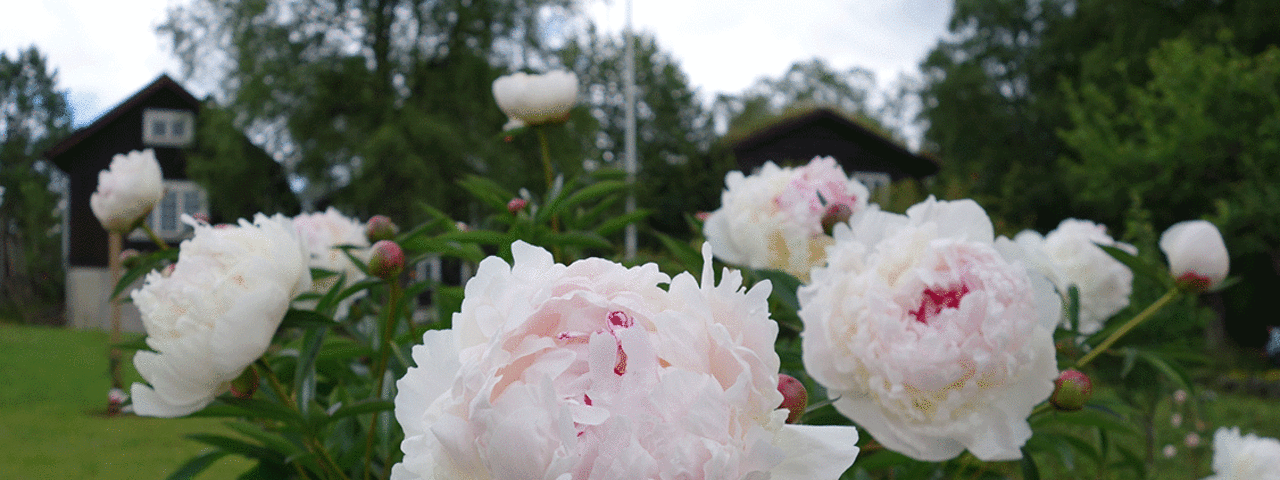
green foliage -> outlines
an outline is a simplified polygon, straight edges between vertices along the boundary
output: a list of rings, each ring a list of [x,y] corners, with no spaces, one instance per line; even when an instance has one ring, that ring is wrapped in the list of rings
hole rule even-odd
[[[301,206],[289,187],[283,167],[236,128],[233,113],[207,100],[201,108],[195,142],[187,152],[187,176],[202,186],[208,194],[212,222],[234,222],[240,218],[253,218],[254,213],[297,215]]]
[[[638,171],[636,197],[637,206],[654,211],[649,223],[655,230],[687,239],[690,234],[682,216],[716,208],[726,168],[709,154],[714,135],[709,115],[674,58],[660,47],[652,35],[640,35],[635,38],[636,126]],[[589,119],[594,129],[583,129],[573,138],[580,143],[583,156],[602,166],[621,169],[625,160],[625,101],[624,84],[625,42],[624,38],[601,36],[592,26],[579,38],[570,41],[560,53],[563,63],[576,72],[582,85],[585,119],[574,117],[573,124],[578,125]]]
[[[506,119],[495,106],[489,89],[493,80],[514,66],[539,64],[551,58],[535,22],[543,8],[564,9],[565,0],[389,0],[377,2],[312,1],[308,2],[202,0],[174,8],[160,31],[170,37],[188,75],[217,77],[237,125],[267,139],[266,150],[279,155],[304,182],[303,199],[321,205],[332,204],[358,214],[381,212],[406,225],[424,220],[421,210],[402,207],[420,198],[456,217],[466,218],[470,212],[454,182],[467,173],[484,172],[500,178],[524,178],[526,161],[496,139]]]
[[[42,309],[61,300],[63,278],[60,233],[61,218],[57,213],[59,176],[56,167],[40,159],[44,151],[69,131],[71,117],[67,105],[65,92],[57,88],[56,74],[50,71],[42,54],[34,46],[20,52],[12,59],[0,51],[0,186],[4,191],[0,206],[0,311],[15,311],[26,324],[55,315]]]
[[[1078,203],[1104,221],[1120,221],[1119,213],[1134,204],[1148,207],[1149,222],[1162,228],[1181,220],[1211,216],[1220,227],[1232,256],[1232,271],[1249,275],[1245,287],[1227,293],[1234,325],[1247,326],[1251,330],[1235,329],[1242,338],[1260,337],[1265,320],[1262,297],[1280,285],[1280,270],[1274,260],[1280,257],[1280,223],[1273,210],[1280,197],[1280,141],[1280,49],[1272,48],[1253,56],[1243,54],[1228,44],[1198,45],[1186,37],[1166,43],[1152,52],[1148,63],[1153,76],[1146,84],[1129,88],[1118,102],[1090,83],[1071,93],[1069,110],[1075,126],[1061,135],[1078,156],[1061,162]],[[1232,36],[1223,32],[1224,41]]]

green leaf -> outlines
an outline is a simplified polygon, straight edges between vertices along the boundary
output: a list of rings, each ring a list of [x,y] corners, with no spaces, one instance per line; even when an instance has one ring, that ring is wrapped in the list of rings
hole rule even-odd
[[[637,209],[635,211],[612,217],[605,221],[600,223],[594,230],[597,235],[605,236],[614,233],[626,227],[627,225],[638,222],[649,216],[652,212],[647,209]]]
[[[215,402],[196,412],[192,413],[187,417],[230,417],[279,420],[291,425],[303,425],[303,418],[297,412],[276,403],[257,399],[240,399],[227,395],[223,395]]]
[[[564,194],[554,198],[542,209],[537,213],[537,220],[541,223],[545,223],[552,217],[558,215],[563,211],[571,208],[579,204],[591,201],[597,201],[606,196],[627,188],[627,183],[620,181],[602,181],[588,186],[570,194],[566,199]]]
[[[501,210],[505,210],[507,203],[516,196],[508,191],[492,180],[482,176],[474,175],[470,175],[465,178],[458,181],[458,185],[470,193],[474,198],[495,208]]]
[[[296,399],[304,417],[308,415],[308,409],[315,396],[316,380],[315,362],[326,332],[324,328],[307,329],[303,343],[302,350],[300,350],[294,378],[297,379],[297,388]]]
[[[651,234],[658,238],[665,248],[675,259],[681,263],[686,271],[697,273],[702,271],[702,264],[703,262],[701,252],[685,242],[656,231],[652,231]]]
[[[436,238],[450,241],[485,244],[499,246],[509,246],[516,239],[509,234],[485,230],[474,230],[472,231],[461,231],[445,233]]]
[[[373,413],[393,410],[395,406],[394,401],[372,399],[368,399],[349,405],[345,405],[339,408],[330,415],[330,421],[337,420],[346,417],[358,415],[366,413]]]
[[[333,276],[339,273],[327,269],[319,268],[310,268],[311,276],[313,282],[319,280]]]
[[[1117,260],[1131,269],[1135,275],[1142,275],[1154,279],[1158,281],[1167,288],[1172,288],[1175,283],[1175,279],[1173,279],[1166,268],[1152,264],[1141,258],[1133,255],[1128,252],[1113,246],[1097,245],[1102,250]]]
[[[1033,457],[1029,453],[1025,447],[1022,448],[1022,458],[1020,464],[1024,480],[1039,480],[1040,477],[1038,468],[1034,461]]]
[[[205,470],[215,462],[229,454],[226,450],[215,450],[195,457],[186,462],[170,475],[166,480],[189,480]]]
[[[1079,289],[1075,284],[1071,284],[1068,289],[1067,296],[1067,302],[1065,312],[1069,327],[1073,333],[1079,331],[1079,314],[1080,310]]]
[[[179,253],[179,249],[175,248],[171,248],[157,251],[138,257],[135,267],[128,269],[117,283],[111,294],[112,299],[117,298],[125,290],[136,281],[157,268],[164,262],[172,262],[177,260]]]
[[[113,344],[112,347],[124,350],[151,351],[155,351],[146,342],[146,336],[142,336],[133,339]]]
[[[225,422],[224,425],[240,434],[260,442],[267,448],[271,449],[279,453],[286,458],[298,456],[307,453],[304,447],[299,446],[280,435],[275,433],[265,431],[256,425],[240,422]]]
[[[298,328],[302,329],[329,328],[337,324],[333,319],[313,311],[307,310],[294,309],[290,308],[281,323],[279,328]]]
[[[589,232],[564,232],[560,233],[552,233],[546,236],[546,242],[548,245],[575,246],[605,250],[613,250],[613,244],[606,239],[595,233]]]
[[[278,463],[283,463],[283,455],[263,446],[250,443],[240,439],[222,435],[202,433],[188,434],[187,438],[219,448],[226,452],[240,455],[249,458]]]
[[[794,311],[798,311],[800,307],[797,295],[797,290],[801,285],[800,280],[789,274],[781,271],[773,270],[754,270],[753,272],[758,276],[771,282],[772,286],[771,297],[775,298]]]
[[[1161,356],[1151,351],[1132,349],[1136,352],[1137,358],[1149,364],[1158,370],[1167,378],[1174,383],[1180,388],[1190,392],[1195,392],[1194,383],[1188,373],[1179,365],[1167,361]]]

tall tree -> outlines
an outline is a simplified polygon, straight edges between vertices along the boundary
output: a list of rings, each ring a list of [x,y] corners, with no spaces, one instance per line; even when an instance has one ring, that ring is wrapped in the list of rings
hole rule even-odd
[[[58,228],[61,224],[56,211],[60,195],[54,192],[57,169],[40,158],[44,150],[69,131],[71,119],[64,91],[57,88],[56,73],[49,70],[44,56],[33,46],[20,52],[11,59],[0,51],[0,185],[4,190],[4,201],[0,205],[0,305],[14,309],[27,321],[35,320],[40,306],[60,301],[62,281],[61,243]]]
[[[495,140],[505,119],[495,106],[490,93],[491,81],[511,67],[543,67],[551,56],[536,22],[545,9],[567,9],[568,0],[362,0],[250,1],[201,0],[173,9],[160,31],[169,34],[190,75],[217,77],[238,123],[269,138],[268,149],[281,154],[308,185],[308,197],[344,205],[355,214],[387,213],[403,223],[419,219],[415,200],[424,200],[447,210],[466,210],[453,200],[463,195],[452,185],[459,176],[481,168],[502,171],[519,162],[511,148]]]

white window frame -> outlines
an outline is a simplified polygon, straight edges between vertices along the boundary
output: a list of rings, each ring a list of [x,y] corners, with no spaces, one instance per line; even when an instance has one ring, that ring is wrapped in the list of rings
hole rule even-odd
[[[194,115],[193,111],[155,108],[148,108],[143,111],[143,143],[148,146],[171,147],[187,147],[194,141]],[[181,133],[173,133],[180,128]]]
[[[181,222],[181,215],[208,214],[208,196],[204,189],[194,182],[187,180],[164,180],[164,195],[146,219],[146,223],[162,240],[175,241],[187,238],[193,233],[192,227]],[[148,236],[139,228],[128,237],[133,241],[148,241]]]

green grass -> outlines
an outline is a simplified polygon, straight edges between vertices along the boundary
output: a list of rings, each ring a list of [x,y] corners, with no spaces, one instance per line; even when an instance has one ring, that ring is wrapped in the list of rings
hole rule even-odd
[[[211,448],[183,437],[187,434],[201,432],[231,432],[217,419],[156,419],[127,415],[115,417],[104,416],[109,382],[107,363],[108,339],[107,333],[0,324],[0,460],[5,478],[54,479],[163,479],[188,459]],[[240,457],[228,457],[218,462],[197,478],[202,480],[233,479],[253,465]],[[126,360],[125,381],[129,383],[140,379]]]

